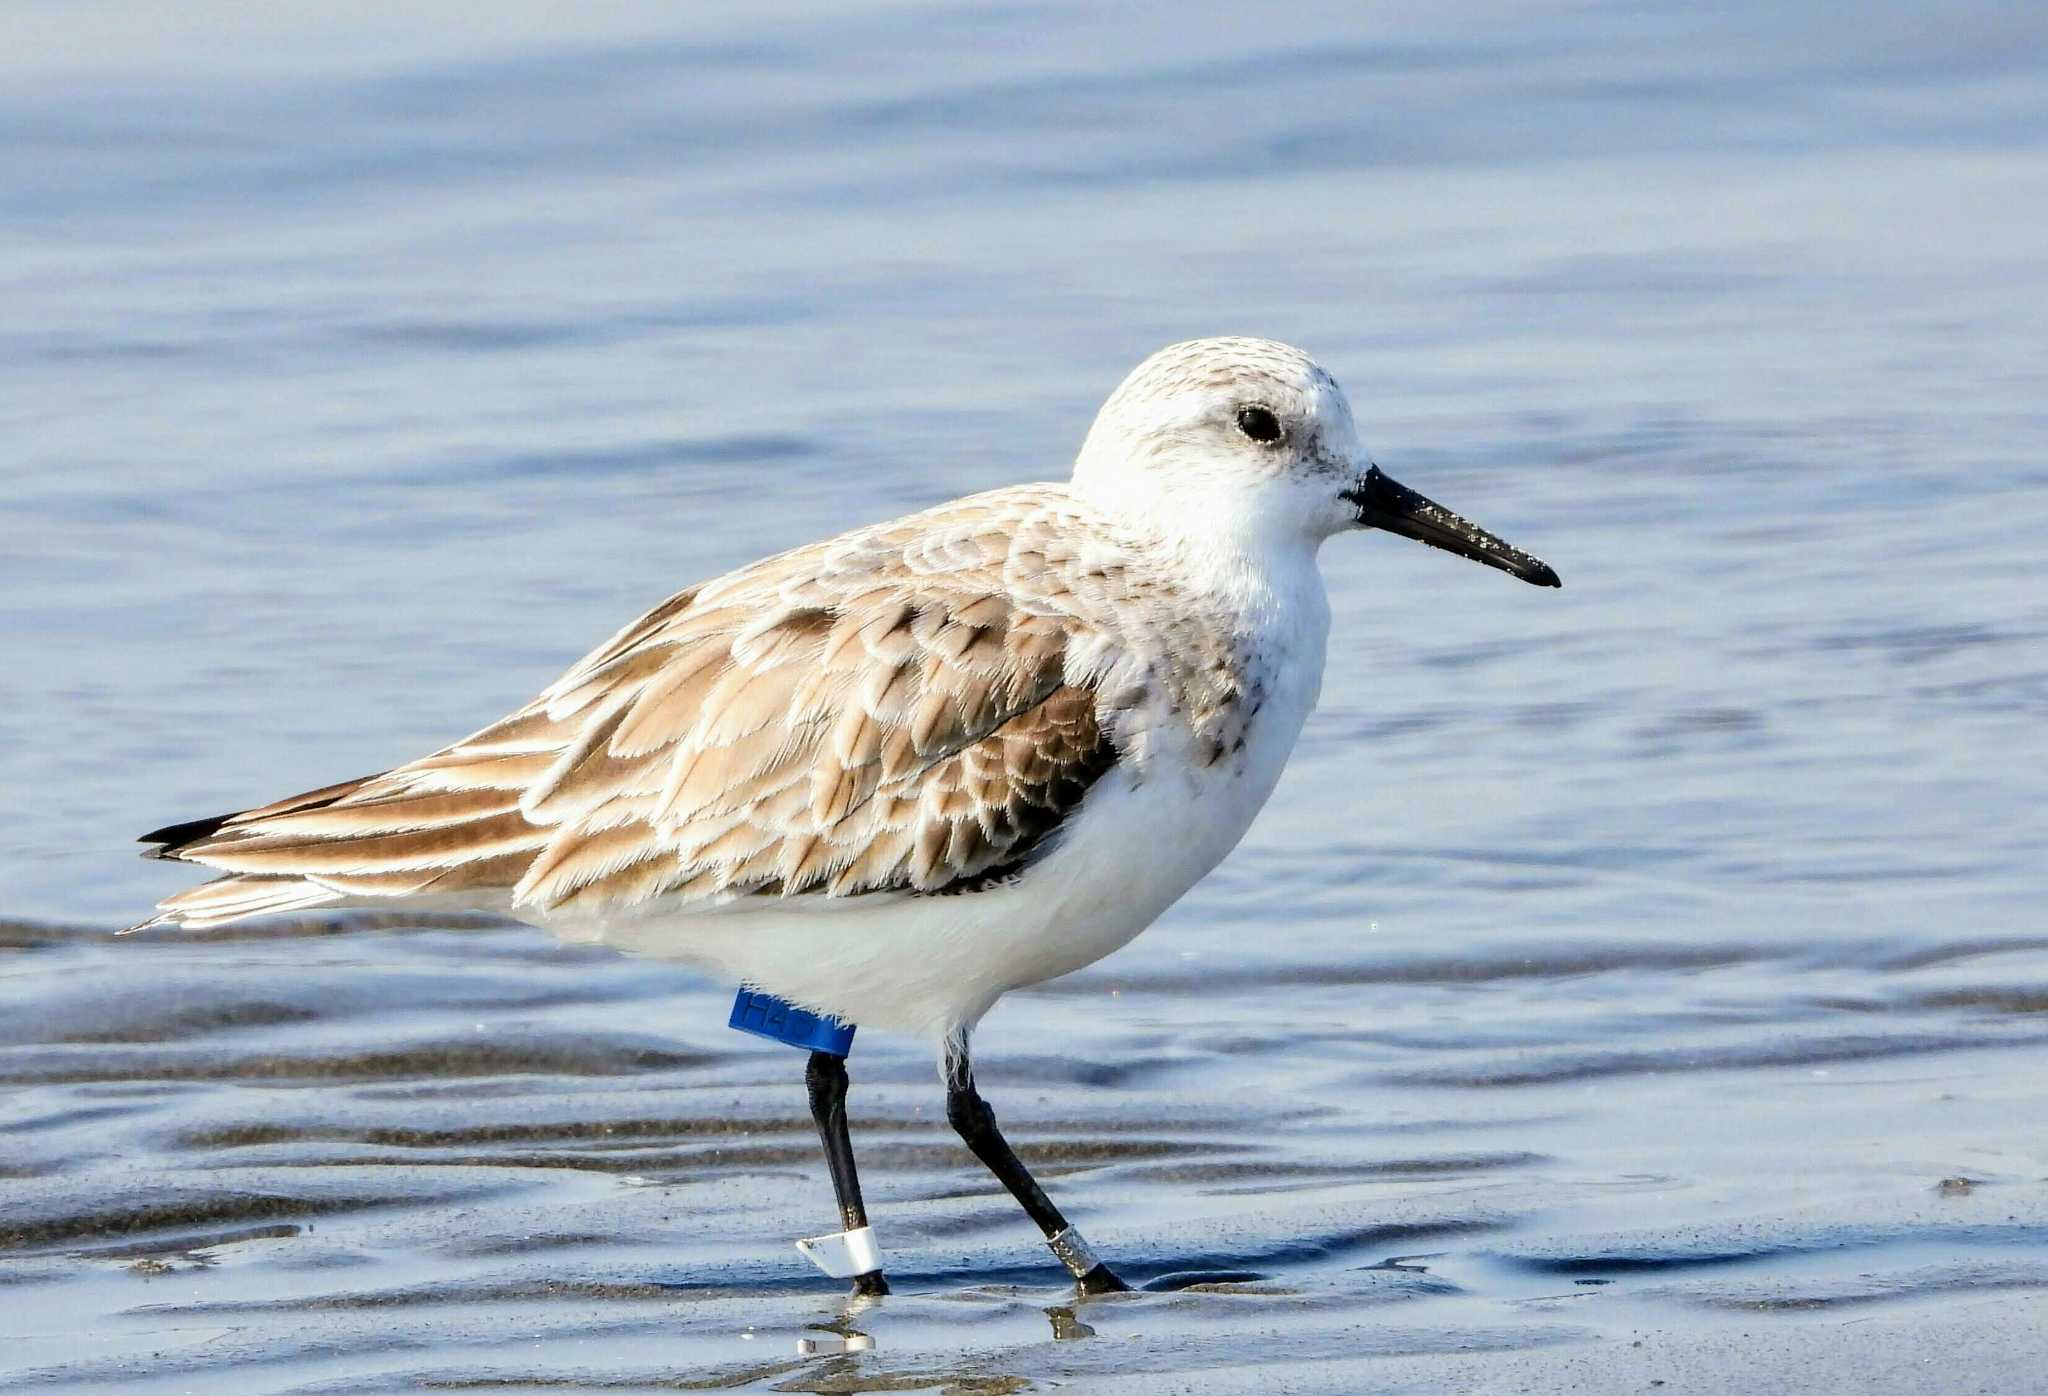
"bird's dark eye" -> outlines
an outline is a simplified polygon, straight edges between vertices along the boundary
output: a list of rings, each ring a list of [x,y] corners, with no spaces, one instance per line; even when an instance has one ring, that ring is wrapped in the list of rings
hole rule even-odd
[[[1247,406],[1238,411],[1236,418],[1237,427],[1250,440],[1263,444],[1269,444],[1281,440],[1283,429],[1277,417],[1270,409],[1260,406]]]

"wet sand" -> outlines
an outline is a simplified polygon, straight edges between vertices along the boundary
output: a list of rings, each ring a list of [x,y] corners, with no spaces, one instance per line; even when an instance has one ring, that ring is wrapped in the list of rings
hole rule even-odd
[[[1421,1391],[1772,1389],[1794,1370],[1809,1391],[2032,1391],[2048,1357],[2048,1164],[2038,1063],[2048,1030],[2048,946],[1973,942],[1902,957],[1833,950],[1820,964],[1747,950],[1390,957],[1336,974],[1089,973],[1001,1008],[983,1033],[982,1081],[1023,1154],[1143,1293],[1078,1301],[1024,1219],[947,1132],[932,1064],[914,1045],[876,1036],[856,1044],[853,1113],[869,1195],[898,1293],[853,1305],[788,1245],[831,1220],[831,1199],[802,1100],[800,1055],[723,1029],[724,993],[678,971],[553,946],[527,929],[320,923],[112,942],[102,933],[20,923],[5,928],[1,1277],[11,1302],[0,1380],[12,1389],[270,1391],[463,1390]]]

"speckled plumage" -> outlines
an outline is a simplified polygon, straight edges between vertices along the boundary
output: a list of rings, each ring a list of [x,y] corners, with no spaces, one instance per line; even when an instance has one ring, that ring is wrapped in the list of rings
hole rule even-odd
[[[1148,693],[1165,694],[1165,714],[1187,721],[1215,760],[1241,742],[1256,679],[1230,636],[1200,624],[1201,606],[1110,520],[1055,485],[993,491],[786,553],[670,597],[570,669],[525,708],[440,752],[369,778],[240,814],[168,851],[238,876],[167,899],[165,915],[200,926],[274,887],[297,899],[307,882],[342,898],[501,894],[512,911],[620,910],[656,899],[714,902],[750,895],[847,897],[883,891],[945,892],[1021,866],[1113,763],[1144,745]]]
[[[1367,468],[1343,393],[1300,351],[1262,339],[1209,339],[1169,347],[1142,363],[1102,407],[1067,482],[1002,488],[790,551],[677,593],[630,624],[514,714],[426,758],[259,808],[157,830],[158,856],[209,866],[225,876],[166,898],[149,924],[214,925],[268,912],[349,906],[473,907],[514,915],[566,937],[700,964],[843,1020],[959,1038],[1006,991],[1076,969],[1126,943],[1230,851],[1271,791],[1319,691],[1329,610],[1314,555],[1329,535],[1371,525],[1369,493],[1400,490]],[[1555,585],[1549,570],[1439,509],[1419,537]],[[1453,524],[1481,540],[1443,541]],[[1252,408],[1271,435],[1245,429]]]

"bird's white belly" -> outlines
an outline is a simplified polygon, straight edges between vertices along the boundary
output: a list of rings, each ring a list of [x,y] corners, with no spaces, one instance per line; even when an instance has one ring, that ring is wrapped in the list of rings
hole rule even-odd
[[[971,1027],[1003,993],[1074,971],[1126,945],[1233,849],[1274,787],[1315,696],[1313,674],[1273,693],[1239,751],[1208,767],[1196,766],[1169,739],[1139,767],[1123,763],[1102,778],[1049,852],[1013,883],[963,894],[879,894],[840,899],[748,899],[715,909],[658,903],[599,922],[538,921],[565,939],[600,942],[631,953],[695,963],[847,1022],[938,1037]]]

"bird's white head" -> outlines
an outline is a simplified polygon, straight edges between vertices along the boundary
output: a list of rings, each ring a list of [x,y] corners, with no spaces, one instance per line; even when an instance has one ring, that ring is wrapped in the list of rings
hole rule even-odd
[[[1143,361],[1104,403],[1075,462],[1073,489],[1098,507],[1186,538],[1213,538],[1225,532],[1257,547],[1316,545],[1336,533],[1370,527],[1395,532],[1500,568],[1538,585],[1560,585],[1552,569],[1385,476],[1365,457],[1346,396],[1331,375],[1299,348],[1261,338],[1221,337],[1188,341],[1164,348]]]

